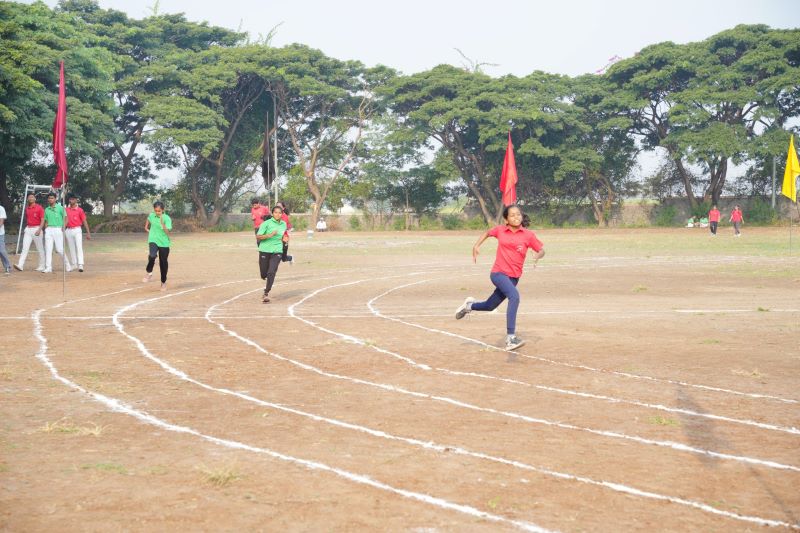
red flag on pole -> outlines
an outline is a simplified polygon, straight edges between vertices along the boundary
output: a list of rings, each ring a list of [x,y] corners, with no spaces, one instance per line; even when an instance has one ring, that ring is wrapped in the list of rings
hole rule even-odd
[[[508,137],[508,143],[503,166],[500,182],[500,188],[502,195],[502,201],[505,206],[513,205],[516,201],[516,185],[518,180],[513,149],[513,145],[511,140],[510,131]]]
[[[57,170],[52,186],[55,189],[65,186],[68,179],[68,174],[65,147],[66,125],[65,79],[64,76],[64,64],[61,60],[60,67],[59,92],[58,106],[55,120],[53,126],[53,140],[54,158]]]

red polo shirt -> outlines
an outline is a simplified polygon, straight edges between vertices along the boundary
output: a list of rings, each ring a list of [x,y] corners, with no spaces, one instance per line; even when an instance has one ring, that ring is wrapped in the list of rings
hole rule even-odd
[[[709,211],[708,217],[710,222],[719,222],[720,220],[721,215],[720,211],[716,209],[713,209]]]
[[[740,222],[743,220],[742,213],[740,210],[733,210],[731,213],[731,221],[734,222]]]
[[[268,218],[269,218],[270,214],[268,207],[264,206],[260,206],[255,208],[251,208],[251,216],[255,229],[259,228],[262,223]]]
[[[517,231],[513,231],[506,225],[500,225],[489,230],[488,235],[497,238],[498,246],[495,261],[491,272],[501,272],[513,278],[521,277],[528,248],[532,249],[537,252],[541,250],[543,245],[538,239],[533,231],[520,227]]]
[[[40,205],[35,203],[31,206],[26,206],[25,211],[26,222],[27,226],[31,227],[40,225],[44,216],[44,208]]]
[[[69,228],[80,227],[86,219],[85,211],[79,206],[74,207],[76,208],[66,207],[67,219],[67,223],[66,227]]]
[[[292,226],[289,220],[289,216],[285,213],[282,213],[281,217],[282,221],[286,224],[287,228],[287,229],[283,235],[287,235],[289,230],[293,227]]]

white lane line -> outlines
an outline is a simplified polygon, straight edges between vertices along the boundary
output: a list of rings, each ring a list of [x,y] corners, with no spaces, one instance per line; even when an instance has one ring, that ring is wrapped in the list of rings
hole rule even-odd
[[[297,302],[288,307],[288,315],[317,329],[343,339],[348,342],[363,346],[367,346],[366,341],[356,337],[342,334],[323,327],[312,321],[296,315],[294,309],[299,305],[316,295],[325,290],[353,285],[372,280],[377,278],[372,278],[368,280],[360,280],[343,283],[321,288],[312,292]],[[431,370],[430,366],[418,363],[409,358],[381,348],[376,346],[370,345],[374,350],[398,359],[403,361],[410,365],[423,370]],[[404,277],[404,274],[399,276],[382,277],[376,279],[387,279],[395,277]]]
[[[189,427],[172,424],[143,411],[134,408],[118,399],[109,397],[86,389],[75,383],[61,376],[47,356],[48,344],[43,334],[40,317],[44,309],[35,311],[31,316],[34,326],[34,333],[40,344],[36,357],[48,368],[53,378],[71,388],[88,395],[96,401],[106,406],[110,411],[131,416],[147,424],[173,432],[192,435],[223,447],[247,451],[264,455],[314,471],[324,471],[355,483],[375,488],[443,509],[454,511],[477,518],[510,525],[525,531],[540,533],[547,533],[549,530],[529,522],[510,519],[483,511],[467,505],[459,504],[425,494],[395,487],[373,479],[365,475],[354,473],[318,462],[295,457],[264,448],[252,446],[240,442],[208,435]]]
[[[487,348],[507,353],[513,353],[521,357],[559,366],[584,370],[592,372],[604,373],[627,378],[677,385],[728,394],[753,398],[774,400],[784,403],[798,404],[800,401],[771,395],[738,391],[712,386],[662,378],[592,367],[585,365],[563,362],[542,357],[529,355],[519,352],[508,352],[504,349],[484,342],[480,340],[468,337],[447,331],[428,327],[415,323],[401,320],[397,318],[383,315],[383,318],[404,324],[408,326],[456,338],[478,344]],[[396,287],[383,295],[390,293],[403,287]],[[426,282],[420,281],[409,285]]]
[[[566,315],[587,314],[600,314],[607,317],[620,318],[625,318],[643,315],[658,315],[679,313],[684,314],[739,313],[749,313],[760,314],[764,312],[756,309],[706,309],[642,310],[611,311],[607,310],[582,310],[573,310],[528,311],[518,312],[518,316]],[[124,320],[205,320],[205,316],[186,315],[182,316],[133,315],[127,314]],[[369,319],[374,318],[375,314],[354,311],[346,314],[306,314],[303,318],[311,319],[338,318]],[[238,319],[260,318],[269,319],[290,319],[298,317],[287,314],[229,314],[223,315],[216,315],[223,318]],[[401,308],[405,313],[390,315],[394,318],[439,318],[452,317],[453,312],[441,313],[417,313],[411,312],[411,308]],[[110,320],[112,315],[98,315],[94,316],[46,316],[45,320],[72,320],[76,321],[95,320]],[[26,315],[0,316],[0,320],[19,320],[26,321],[30,320],[30,316]],[[775,313],[800,313],[800,309],[772,309],[768,312]],[[385,314],[382,318],[388,318]]]
[[[763,525],[784,525],[791,528],[791,524],[769,519],[724,511],[697,501],[669,496],[635,488],[624,484],[593,479],[581,476],[552,470],[527,464],[522,462],[472,451],[457,446],[438,444],[434,442],[393,435],[386,432],[294,409],[278,404],[274,404],[245,394],[214,387],[198,382],[176,369],[168,370],[170,373],[204,387],[226,394],[230,394],[263,406],[309,418],[321,422],[363,433],[380,438],[403,442],[410,445],[443,453],[453,453],[511,466],[516,468],[535,472],[543,475],[609,489],[613,491],[639,497],[678,504],[725,517]],[[257,291],[249,291],[207,308],[206,316],[209,322],[218,326],[222,331],[265,354],[275,356],[253,340],[249,339],[226,327],[220,322],[210,317],[216,308],[229,304],[238,299]],[[163,366],[168,367],[167,363],[159,363]],[[220,319],[220,315],[214,317]]]
[[[533,424],[583,432],[642,444],[668,448],[678,451],[721,459],[729,460],[783,470],[800,471],[800,467],[784,464],[774,461],[722,453],[695,447],[676,442],[656,440],[616,432],[583,427],[570,424],[532,417],[516,413],[478,406],[451,398],[414,391],[388,384],[370,381],[325,371],[311,365],[266,350],[256,343],[240,338],[245,342],[265,354],[277,359],[322,376],[376,388],[386,391],[449,404],[462,408],[510,418]],[[234,331],[223,329],[232,336],[236,336]]]
[[[792,434],[800,436],[800,429],[755,421],[746,419],[742,419],[695,411],[687,409],[667,406],[660,404],[654,404],[636,400],[630,400],[609,396],[558,388],[539,384],[535,384],[513,379],[473,372],[458,371],[445,368],[435,368],[433,369],[446,374],[492,380],[523,386],[554,393],[590,399],[605,401],[611,403],[632,405],[645,408],[690,416],[710,419],[755,427],[761,429]],[[427,282],[432,280],[421,280],[389,289],[368,301],[367,306],[374,316],[388,320],[404,324],[408,323],[383,314],[373,305],[376,301],[386,295],[398,290]],[[372,344],[368,346],[375,348]]]

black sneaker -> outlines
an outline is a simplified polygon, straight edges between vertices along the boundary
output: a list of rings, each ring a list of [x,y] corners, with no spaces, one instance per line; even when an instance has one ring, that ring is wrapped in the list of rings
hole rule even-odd
[[[459,320],[471,312],[470,305],[476,300],[472,297],[467,297],[461,306],[456,310],[455,315],[455,319]]]
[[[519,337],[515,335],[508,335],[506,339],[506,345],[505,349],[508,351],[512,351],[524,345],[526,342]]]

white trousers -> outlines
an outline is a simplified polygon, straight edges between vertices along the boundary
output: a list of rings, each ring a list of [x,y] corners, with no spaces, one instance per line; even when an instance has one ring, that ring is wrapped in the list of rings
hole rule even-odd
[[[52,257],[53,249],[55,246],[55,251],[63,257],[65,267],[67,271],[71,270],[71,266],[68,260],[64,254],[64,233],[62,228],[54,227],[47,227],[45,234],[45,272],[52,272]]]
[[[39,229],[38,226],[30,227],[31,226],[25,228],[23,236],[23,242],[22,251],[18,263],[19,267],[23,268],[32,242],[34,243],[39,256],[39,262],[38,269],[43,270],[45,267],[45,257],[43,239],[43,235],[35,235]]]
[[[84,257],[82,245],[82,230],[80,226],[67,229],[65,231],[66,240],[68,245],[70,260],[71,258],[73,264],[83,268],[84,262]]]

